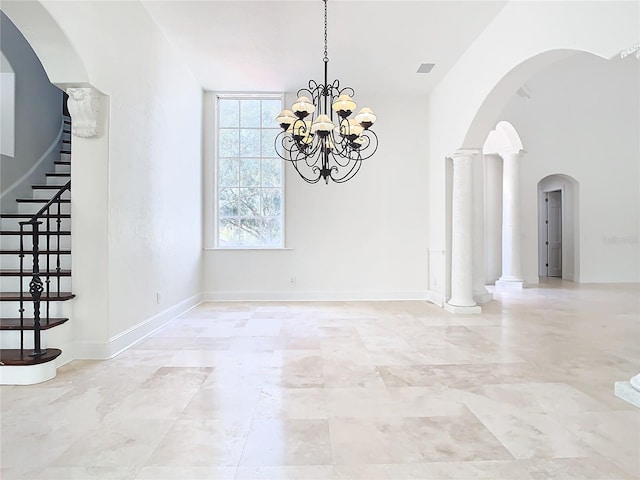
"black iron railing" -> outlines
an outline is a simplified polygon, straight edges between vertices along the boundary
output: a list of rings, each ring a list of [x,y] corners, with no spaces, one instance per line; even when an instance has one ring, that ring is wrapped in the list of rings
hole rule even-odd
[[[24,303],[26,299],[24,289],[24,276],[32,276],[29,285],[29,293],[33,302],[34,342],[33,356],[39,356],[47,352],[41,348],[41,310],[41,303],[45,304],[44,320],[48,326],[50,319],[50,301],[61,296],[60,287],[62,274],[60,261],[61,251],[61,228],[62,218],[61,202],[63,194],[71,189],[71,181],[69,181],[34,215],[29,220],[20,222],[20,274],[19,309],[21,344],[20,349],[24,351]],[[45,273],[41,276],[40,253],[40,242],[42,238],[46,242],[45,259]],[[33,257],[32,272],[25,272],[24,257],[30,253]],[[30,236],[32,240],[32,246],[30,251],[24,248],[25,238]],[[56,289],[52,292],[50,283],[52,277],[56,278]],[[44,223],[45,231],[40,228]],[[55,262],[55,267],[51,264]],[[44,301],[42,297],[44,292]],[[51,249],[55,246],[55,250]]]

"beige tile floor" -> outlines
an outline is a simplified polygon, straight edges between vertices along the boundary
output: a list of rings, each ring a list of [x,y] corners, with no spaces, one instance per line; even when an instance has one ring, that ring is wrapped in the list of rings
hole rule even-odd
[[[1,387],[1,479],[293,479],[640,479],[640,410],[613,396],[614,381],[628,379],[640,370],[639,286],[635,285],[582,286],[556,281],[518,292],[496,293],[496,300],[484,306],[482,316],[454,316],[425,302],[285,303],[204,303],[113,360],[101,362],[77,361],[62,367],[54,380],[32,387]]]

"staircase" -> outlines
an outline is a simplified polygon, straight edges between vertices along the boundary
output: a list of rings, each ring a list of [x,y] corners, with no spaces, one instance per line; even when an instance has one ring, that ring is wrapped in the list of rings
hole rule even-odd
[[[29,384],[38,383],[54,377],[56,372],[56,364],[62,352],[59,346],[71,338],[68,320],[70,308],[69,302],[74,296],[71,292],[71,219],[70,183],[71,173],[71,122],[69,116],[63,116],[63,130],[59,160],[54,162],[54,171],[46,174],[46,184],[32,185],[32,198],[17,199],[18,213],[0,213],[0,384]]]

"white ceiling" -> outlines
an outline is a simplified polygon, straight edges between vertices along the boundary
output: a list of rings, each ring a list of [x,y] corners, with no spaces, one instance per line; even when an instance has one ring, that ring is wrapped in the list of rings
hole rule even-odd
[[[205,89],[217,91],[294,91],[307,86],[309,79],[323,81],[323,4],[321,0],[263,1],[164,1],[144,0],[143,4],[169,40],[185,58],[186,62]],[[358,92],[390,91],[406,94],[426,94],[438,82],[467,48],[505,5],[507,0],[495,1],[406,1],[328,0],[328,32],[329,82],[338,77],[342,86],[351,86]],[[416,74],[421,63],[436,63],[430,74]]]

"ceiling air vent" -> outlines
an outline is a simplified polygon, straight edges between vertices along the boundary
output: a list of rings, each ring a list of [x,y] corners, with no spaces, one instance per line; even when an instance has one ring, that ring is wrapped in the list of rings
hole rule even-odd
[[[426,74],[431,72],[431,71],[435,65],[436,64],[430,63],[424,63],[422,64],[421,64],[416,73]]]

